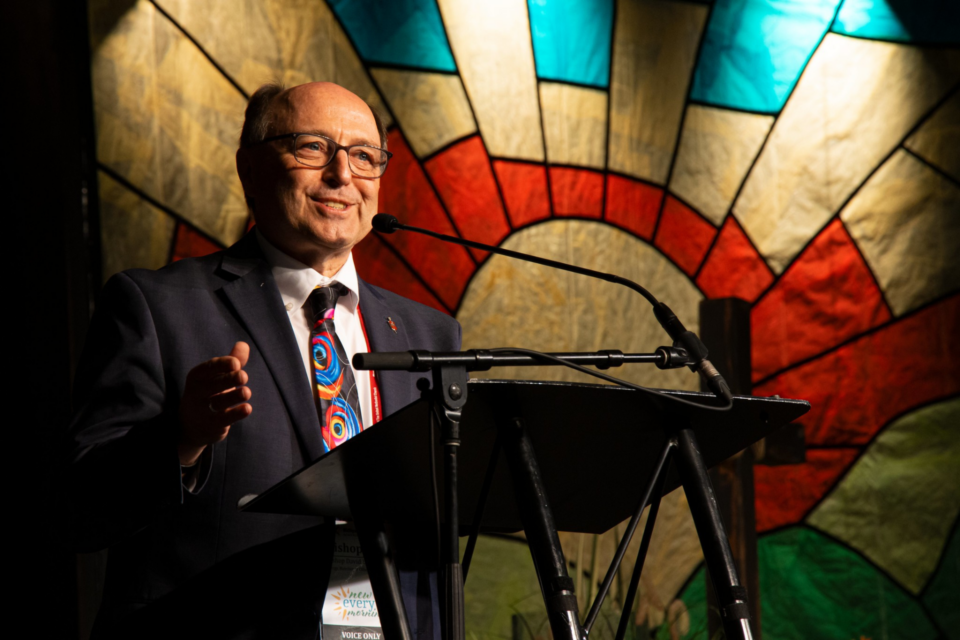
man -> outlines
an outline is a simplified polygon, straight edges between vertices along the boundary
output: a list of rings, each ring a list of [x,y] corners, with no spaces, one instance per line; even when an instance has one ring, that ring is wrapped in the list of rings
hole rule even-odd
[[[70,464],[66,479],[73,535],[81,550],[109,549],[105,591],[97,628],[104,633],[187,582],[189,601],[200,608],[218,594],[204,593],[199,574],[245,550],[318,525],[312,517],[238,513],[237,502],[246,494],[259,493],[320,456],[344,438],[343,423],[329,416],[335,409],[355,418],[354,431],[369,427],[381,414],[388,415],[419,398],[415,375],[388,371],[373,377],[345,366],[336,381],[321,385],[339,351],[349,358],[357,351],[456,350],[460,345],[460,325],[446,315],[358,280],[350,250],[369,233],[377,207],[380,176],[388,160],[384,127],[366,102],[336,84],[313,83],[286,90],[270,84],[259,89],[248,105],[236,166],[257,227],[228,250],[202,258],[181,261],[158,271],[132,270],[113,277],[105,286],[77,375],[79,410],[70,430]],[[414,635],[436,637],[432,614],[437,588],[421,575],[404,574],[404,598]],[[299,568],[315,581],[314,557],[307,568],[292,566],[276,573],[277,581],[295,580]],[[316,629],[316,610],[311,608],[297,632]],[[274,627],[262,629],[264,637],[280,637]],[[238,576],[248,569],[238,560]],[[324,343],[329,351],[314,353]]]

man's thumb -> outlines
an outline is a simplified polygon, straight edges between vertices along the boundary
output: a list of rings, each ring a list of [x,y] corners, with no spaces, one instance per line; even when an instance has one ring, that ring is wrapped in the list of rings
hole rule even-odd
[[[250,352],[250,347],[246,342],[238,341],[235,344],[230,354],[229,355],[238,359],[242,369],[247,363]]]

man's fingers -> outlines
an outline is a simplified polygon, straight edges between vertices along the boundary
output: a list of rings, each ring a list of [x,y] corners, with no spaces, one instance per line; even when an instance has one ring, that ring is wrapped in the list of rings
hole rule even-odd
[[[242,369],[238,359],[232,356],[221,356],[201,363],[189,371],[187,377],[187,384],[196,381],[206,380],[219,375],[236,371]]]
[[[195,379],[185,392],[191,394],[195,397],[204,398],[226,391],[233,388],[245,385],[249,379],[249,375],[244,371],[239,369],[234,371],[226,373],[222,373],[206,378]]]
[[[180,445],[203,446],[223,440],[229,431],[230,425],[249,416],[252,412],[252,406],[248,403],[253,393],[246,385],[250,377],[242,368],[248,362],[251,347],[245,342],[236,342],[229,355],[210,359],[196,366],[188,373],[180,410],[181,421],[183,428],[180,440]]]
[[[215,421],[217,425],[227,427],[247,417],[252,413],[253,409],[251,403],[243,403],[215,414]]]
[[[189,389],[191,385],[214,379],[218,376],[238,371],[244,367],[249,359],[250,347],[246,342],[236,342],[229,355],[216,357],[199,364],[188,372],[186,383]]]
[[[246,366],[250,353],[250,346],[245,342],[237,341],[231,351],[230,355],[238,360],[240,368]]]
[[[243,403],[224,410],[211,412],[205,407],[203,411],[208,412],[204,419],[204,425],[195,431],[193,438],[206,444],[219,441],[226,435],[222,430],[247,417],[252,413],[253,409],[251,403]]]
[[[240,386],[213,396],[210,400],[208,408],[215,412],[219,412],[250,400],[252,393],[250,387]]]

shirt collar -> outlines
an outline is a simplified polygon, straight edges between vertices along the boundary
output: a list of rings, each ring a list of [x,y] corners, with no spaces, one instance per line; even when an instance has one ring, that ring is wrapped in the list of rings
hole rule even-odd
[[[351,313],[355,312],[359,302],[359,293],[358,278],[353,258],[351,253],[342,267],[333,277],[326,277],[312,268],[293,258],[271,244],[256,228],[256,237],[265,258],[270,267],[284,303],[290,309],[302,308],[313,289],[319,286],[326,286],[335,281],[345,286],[349,291],[348,296],[339,298],[338,303],[344,305]]]

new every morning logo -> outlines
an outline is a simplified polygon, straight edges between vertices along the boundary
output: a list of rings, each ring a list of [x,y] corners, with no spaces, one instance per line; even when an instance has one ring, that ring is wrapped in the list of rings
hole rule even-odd
[[[372,592],[364,591],[353,591],[349,588],[341,587],[332,594],[334,601],[334,612],[339,615],[344,622],[349,623],[354,621],[362,622],[364,618],[377,618],[378,612]]]

